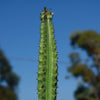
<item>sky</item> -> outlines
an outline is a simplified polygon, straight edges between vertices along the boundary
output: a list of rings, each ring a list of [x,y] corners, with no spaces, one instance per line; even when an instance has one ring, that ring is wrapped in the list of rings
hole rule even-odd
[[[37,79],[37,74],[39,62],[38,63],[39,53],[40,32],[41,19],[40,21],[40,12],[41,14],[43,8],[46,7],[49,9],[51,8],[51,12],[54,12],[53,18],[52,22],[54,27],[55,33],[54,31],[58,55],[58,73],[59,71],[58,79],[57,100],[75,100],[74,97],[74,92],[77,87],[78,81],[80,81],[80,79],[70,78],[72,79],[67,80],[66,81],[65,76],[70,74],[67,71],[67,67],[70,66],[69,54],[72,52],[80,52],[81,56],[81,57],[86,58],[87,54],[83,51],[80,49],[73,49],[70,44],[70,35],[76,31],[79,30],[79,31],[84,30],[93,30],[99,33],[100,33],[100,0],[0,0],[0,47],[3,51],[12,66],[13,70],[20,78],[20,82],[18,88],[18,95],[19,99],[17,100],[38,100],[37,89],[37,85],[38,83],[36,79]],[[14,59],[14,58],[18,58],[18,59]]]

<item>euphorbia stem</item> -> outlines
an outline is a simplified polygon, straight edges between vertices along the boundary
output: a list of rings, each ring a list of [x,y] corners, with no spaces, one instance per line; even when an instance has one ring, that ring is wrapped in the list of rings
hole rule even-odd
[[[45,8],[47,7],[44,7],[44,11],[42,12],[40,17],[42,22],[41,25],[40,31],[41,35],[40,46],[39,57],[39,61],[38,76],[38,96],[39,100],[56,100],[56,96],[57,92],[56,91],[57,87],[57,83],[58,79],[57,81],[58,70],[57,61],[58,57],[57,56],[56,45],[54,37],[54,31],[53,26],[51,20],[53,16],[53,13],[52,13]]]

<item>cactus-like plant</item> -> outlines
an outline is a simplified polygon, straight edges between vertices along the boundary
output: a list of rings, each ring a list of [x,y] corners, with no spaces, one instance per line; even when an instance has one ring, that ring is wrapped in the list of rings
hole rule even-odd
[[[56,43],[54,37],[54,31],[53,26],[51,20],[53,16],[53,13],[49,11],[48,12],[48,8],[47,10],[45,6],[44,9],[44,11],[42,12],[40,17],[41,21],[42,21],[40,30],[41,36],[40,44],[39,59],[39,66],[37,74],[38,72],[38,79],[37,77],[38,83],[38,96],[39,100],[56,100],[57,88],[57,83],[58,79],[57,81],[58,69],[57,62],[58,56],[57,58]]]

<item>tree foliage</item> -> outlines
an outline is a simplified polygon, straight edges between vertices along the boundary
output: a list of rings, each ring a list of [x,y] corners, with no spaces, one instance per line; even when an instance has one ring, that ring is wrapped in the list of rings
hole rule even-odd
[[[83,82],[85,83],[83,84],[78,87],[74,94],[76,99],[77,100],[100,100],[100,34],[96,33],[98,32],[92,31],[89,30],[89,31],[76,32],[72,34],[70,38],[71,42],[71,46],[77,49],[78,48],[80,48],[87,53],[89,60],[93,61],[92,62],[91,65],[90,65],[85,62],[83,64],[83,60],[80,58],[80,54],[77,52],[75,52],[71,53],[69,57],[70,57],[71,65],[72,66],[68,67],[68,71],[75,77],[77,77],[75,78],[81,77]],[[87,84],[89,85],[87,88],[84,84]]]
[[[12,67],[4,55],[1,49],[0,50],[0,100],[17,100],[18,99],[17,96],[16,92],[16,88],[19,82],[19,77],[13,72],[12,71]]]

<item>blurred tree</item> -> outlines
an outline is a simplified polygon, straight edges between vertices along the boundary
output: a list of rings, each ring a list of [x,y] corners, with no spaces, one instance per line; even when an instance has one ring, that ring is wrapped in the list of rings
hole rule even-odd
[[[73,77],[77,77],[75,78],[81,77],[83,82],[83,84],[79,85],[77,89],[74,94],[74,95],[76,99],[77,100],[100,100],[100,34],[99,34],[94,31],[92,31],[88,30],[90,31],[77,32],[73,33],[70,37],[71,41],[71,46],[75,48],[74,49],[79,47],[80,48],[85,51],[86,51],[87,54],[89,58],[89,60],[85,59],[85,62],[83,62],[83,61],[80,57],[79,53],[77,52],[72,53],[69,55],[71,63],[71,67],[70,65],[67,70],[68,70],[68,72],[72,73]],[[92,63],[89,64],[86,62],[90,60]],[[89,85],[86,88],[85,84]]]
[[[18,98],[16,92],[16,88],[18,84],[19,80],[19,78],[16,74],[12,72],[12,68],[8,61],[4,55],[1,49],[0,50],[0,100],[18,100]]]

